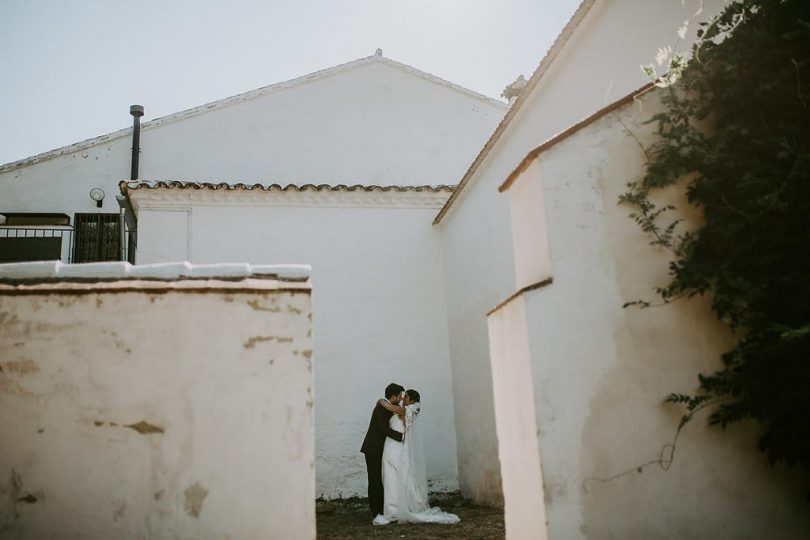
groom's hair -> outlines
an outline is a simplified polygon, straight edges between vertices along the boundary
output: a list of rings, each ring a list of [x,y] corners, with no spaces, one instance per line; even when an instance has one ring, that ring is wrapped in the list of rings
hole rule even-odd
[[[391,383],[386,387],[385,392],[385,398],[389,398],[392,396],[398,395],[404,391],[404,387],[395,383]]]
[[[406,393],[409,397],[411,402],[420,402],[420,396],[419,392],[414,389],[410,389],[406,391]]]

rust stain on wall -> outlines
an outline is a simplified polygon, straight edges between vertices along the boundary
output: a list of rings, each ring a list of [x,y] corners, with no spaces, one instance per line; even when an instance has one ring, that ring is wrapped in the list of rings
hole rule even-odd
[[[260,305],[257,300],[251,300],[246,303],[253,309],[259,311],[265,311],[269,312],[276,313],[280,312],[280,307],[274,306],[269,307]]]
[[[7,362],[0,365],[0,373],[5,372],[13,372],[22,375],[33,373],[39,370],[38,366],[31,360],[23,360],[21,361]]]
[[[37,503],[40,499],[44,498],[44,494],[40,491],[36,492],[36,495],[29,492],[23,492],[23,483],[21,475],[15,469],[11,469],[10,485],[8,490],[10,503],[11,502],[12,506],[19,502],[30,504]]]
[[[254,348],[257,343],[271,341],[277,338],[270,336],[255,336],[248,339],[242,346],[246,349],[250,349]]]
[[[294,339],[291,337],[286,337],[264,336],[255,336],[248,339],[242,346],[246,349],[250,349],[254,348],[257,343],[264,342],[272,341],[274,340],[279,343],[291,343]]]
[[[209,492],[198,483],[200,482],[196,482],[185,491],[185,511],[191,516],[196,518],[199,517],[204,501]]]
[[[124,426],[134,430],[141,434],[164,433],[164,428],[159,426],[153,425],[143,420],[136,423]]]

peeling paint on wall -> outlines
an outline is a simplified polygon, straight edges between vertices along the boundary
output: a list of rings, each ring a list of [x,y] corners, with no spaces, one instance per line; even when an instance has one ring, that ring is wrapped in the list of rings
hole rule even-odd
[[[257,311],[265,311],[269,312],[276,313],[280,312],[280,307],[276,306],[269,307],[260,305],[257,300],[251,300],[246,303],[253,309]]]
[[[33,373],[39,370],[38,366],[31,360],[23,360],[21,361],[13,361],[0,364],[0,373],[16,373],[20,375],[24,375]]]
[[[208,494],[208,491],[197,482],[196,482],[185,491],[185,511],[191,516],[196,518],[199,517],[204,501]]]
[[[164,293],[152,304],[153,291],[98,292],[70,297],[49,292],[27,295],[0,294],[0,431],[0,537],[43,538],[58,536],[93,539],[161,537],[169,529],[174,536],[186,538],[248,538],[255,530],[274,531],[277,538],[314,538],[315,475],[310,464],[314,457],[314,429],[311,399],[312,376],[300,354],[314,347],[308,338],[310,302],[307,285],[301,284],[302,293],[272,290],[267,294],[234,290],[187,294]],[[252,504],[224,501],[218,497],[237,492]],[[255,300],[260,307],[280,305],[279,313],[252,309],[246,302]],[[252,336],[274,338],[246,349],[243,345]],[[254,503],[265,509],[261,513],[249,510]],[[293,303],[301,314],[285,309]],[[267,489],[282,484],[285,490]]]
[[[246,349],[250,349],[254,348],[257,343],[265,342],[274,340],[276,338],[272,336],[255,336],[248,339],[242,346]]]
[[[246,349],[250,349],[254,348],[257,343],[272,341],[274,340],[278,343],[291,343],[294,339],[291,337],[261,336],[255,336],[248,339],[242,346]],[[294,354],[297,354],[297,351],[294,351]]]
[[[153,425],[143,420],[134,424],[130,424],[125,426],[134,430],[141,434],[164,433],[164,428],[159,426]]]

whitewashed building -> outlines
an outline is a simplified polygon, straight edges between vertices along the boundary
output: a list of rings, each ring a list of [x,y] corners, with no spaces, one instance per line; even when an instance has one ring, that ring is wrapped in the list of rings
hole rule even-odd
[[[691,392],[697,384],[695,373],[716,367],[729,337],[704,302],[643,312],[622,309],[622,304],[651,294],[666,278],[667,256],[654,250],[617,200],[629,181],[638,180],[644,172],[643,154],[637,143],[651,144],[653,126],[643,124],[660,108],[655,92],[635,100],[650,84],[640,66],[653,63],[658,50],[667,46],[688,53],[699,23],[720,11],[726,2],[657,2],[584,0],[435,219],[443,239],[461,488],[466,492],[490,495],[491,452],[499,454],[508,538],[758,538],[772,534],[803,539],[810,530],[800,485],[789,482],[790,470],[771,468],[756,450],[756,426],[736,426],[727,432],[705,426],[705,418],[696,418],[681,435],[674,450],[671,446],[682,410],[661,403],[668,392]]]
[[[278,184],[444,185],[454,183],[505,113],[507,105],[384,57],[382,53],[143,123],[140,127],[139,179]],[[60,246],[35,241],[17,249],[41,249],[51,258],[56,248],[63,247],[63,261],[83,262],[119,258],[115,242],[119,209],[116,199],[120,180],[131,178],[132,127],[0,166],[0,221],[6,224],[5,232],[0,232],[0,263],[15,260],[4,240],[12,227],[68,229]],[[93,236],[98,222],[109,237],[100,243]]]
[[[659,107],[655,93],[641,91],[648,80],[639,66],[652,63],[659,48],[670,46],[687,52],[700,22],[722,10],[724,1],[584,0],[510,107],[378,56],[144,124],[140,177],[120,184],[123,201],[137,219],[137,264],[184,259],[193,262],[307,263],[312,265],[317,494],[329,497],[365,494],[365,471],[358,449],[373,399],[390,380],[420,389],[430,445],[428,473],[434,489],[458,489],[479,503],[504,504],[509,538],[758,538],[777,530],[786,538],[805,538],[810,528],[801,496],[781,489],[786,471],[771,471],[753,448],[751,431],[721,432],[693,422],[679,439],[675,461],[662,456],[678,423],[679,410],[660,404],[667,392],[692,390],[695,369],[710,369],[728,339],[704,304],[693,304],[650,315],[620,308],[664,279],[665,257],[654,252],[617,202],[619,192],[644,171],[639,148],[626,129],[647,143],[653,135],[643,122]],[[128,129],[113,135],[0,168],[0,194],[12,194],[0,212],[46,212],[44,201],[29,206],[21,186],[34,186],[39,194],[61,171],[108,162],[103,188],[114,192],[128,163]],[[77,192],[74,207],[92,211],[90,199]],[[117,164],[103,156],[113,150]]]
[[[186,260],[196,264],[228,262],[304,263],[313,265],[313,280],[318,496],[334,497],[364,494],[367,474],[359,449],[373,403],[390,381],[421,389],[430,418],[430,478],[435,490],[458,489],[453,403],[440,238],[431,221],[451,193],[451,187],[505,113],[507,105],[376,54],[363,59],[142,124],[140,135],[139,178],[177,180],[181,183],[133,184],[125,188],[130,228],[137,217],[137,247],[125,255],[133,262],[143,264]],[[31,247],[49,250],[45,257],[82,262],[121,258],[119,211],[119,182],[129,177],[133,129],[127,129],[0,167],[0,212],[8,219],[0,228],[0,251],[8,262]],[[92,190],[103,190],[107,197],[97,203],[89,197]]]
[[[640,299],[655,300],[654,288],[668,282],[669,251],[650,246],[650,239],[628,215],[632,209],[616,203],[630,181],[639,181],[645,174],[645,154],[638,144],[652,144],[656,127],[645,122],[661,109],[658,91],[649,84],[602,109],[530,151],[499,187],[509,203],[516,291],[487,313],[497,431],[502,468],[507,534],[510,538],[528,537],[545,526],[549,538],[762,538],[773,534],[785,538],[803,538],[810,528],[802,482],[791,481],[788,467],[772,467],[757,449],[758,427],[752,423],[732,426],[726,432],[707,423],[709,411],[699,414],[678,433],[682,408],[662,401],[669,393],[693,393],[698,375],[719,369],[720,356],[731,347],[733,336],[712,312],[710,298],[698,298],[649,309],[623,308],[624,303]],[[674,189],[656,196],[685,210],[692,227],[701,218]]]

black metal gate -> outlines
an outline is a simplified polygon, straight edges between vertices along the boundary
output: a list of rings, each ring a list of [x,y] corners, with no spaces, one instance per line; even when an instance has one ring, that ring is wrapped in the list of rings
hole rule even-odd
[[[94,214],[75,214],[74,229],[74,242],[73,263],[108,261],[121,261],[121,236],[119,214],[115,213],[108,214],[96,213]]]

